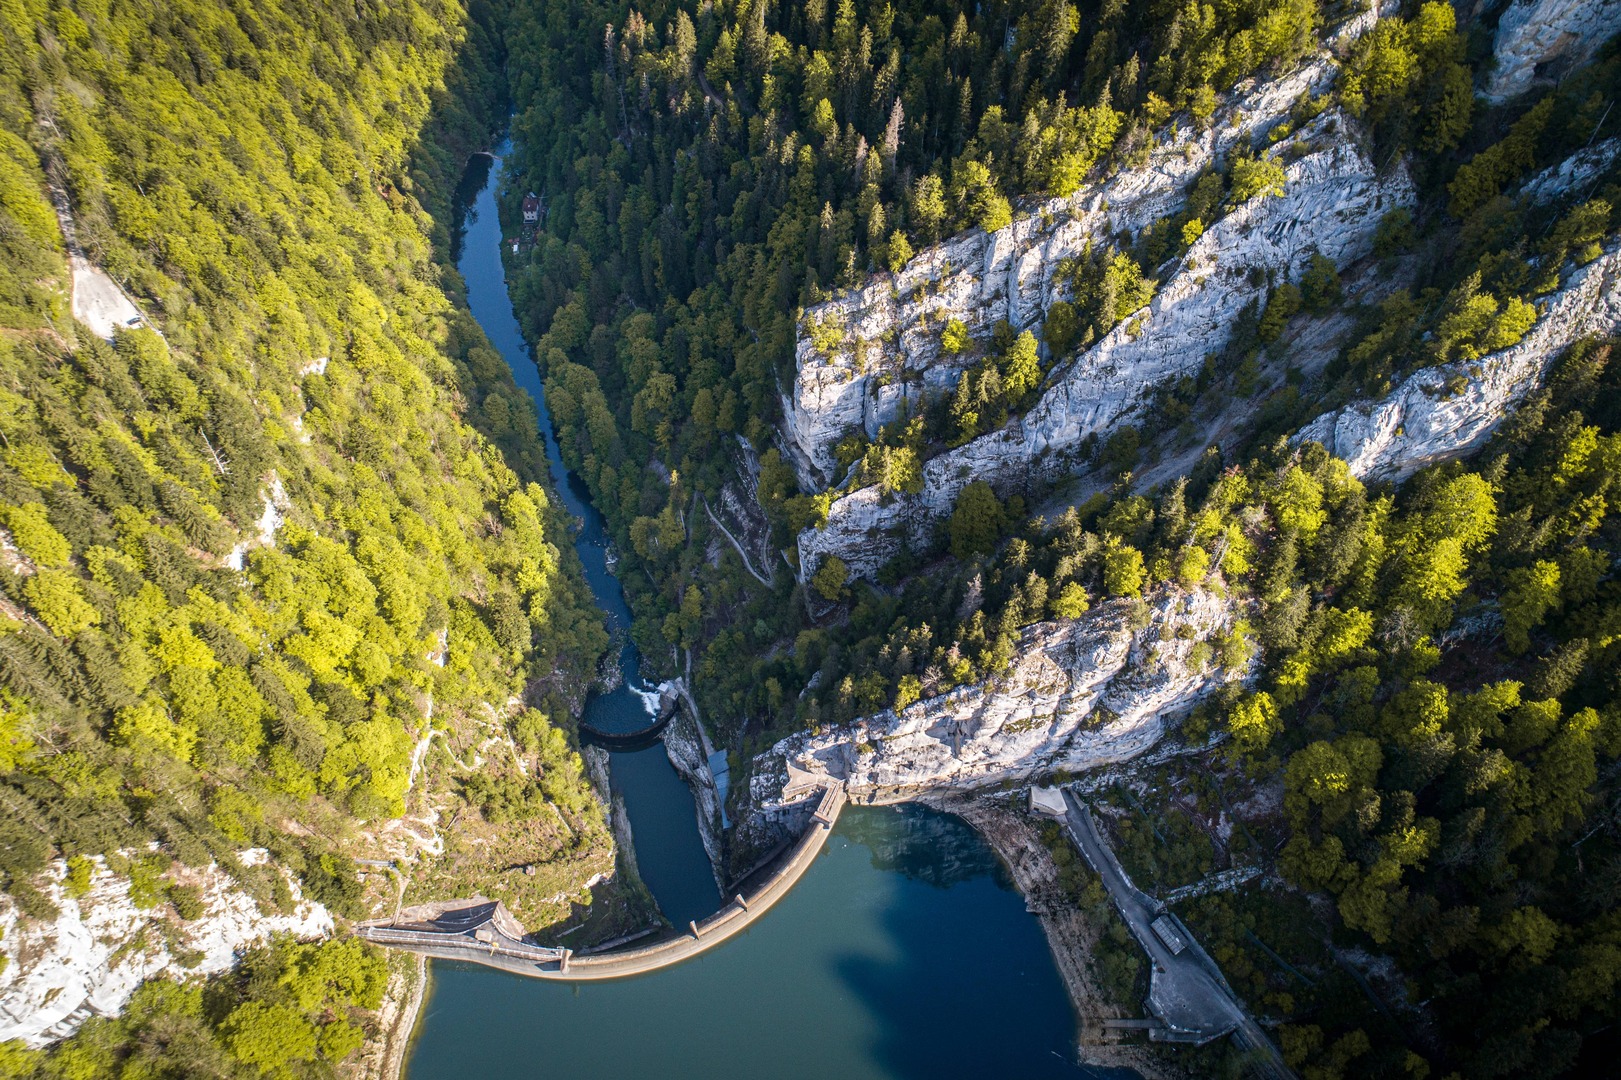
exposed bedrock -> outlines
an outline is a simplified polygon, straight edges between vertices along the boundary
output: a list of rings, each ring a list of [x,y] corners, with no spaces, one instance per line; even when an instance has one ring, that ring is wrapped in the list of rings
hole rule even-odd
[[[1313,149],[1287,166],[1284,195],[1256,197],[1209,227],[1179,263],[1148,306],[1126,318],[1095,345],[1052,373],[1038,403],[1020,420],[928,461],[923,468],[923,490],[918,496],[882,498],[877,488],[863,488],[833,501],[825,528],[804,531],[799,538],[801,572],[812,573],[827,554],[838,554],[856,575],[871,574],[899,550],[904,535],[923,542],[940,516],[950,512],[961,489],[975,479],[1008,486],[1073,470],[1075,453],[1090,434],[1104,437],[1133,419],[1159,385],[1199,370],[1207,354],[1222,347],[1236,318],[1248,303],[1264,300],[1268,277],[1298,276],[1313,250],[1342,265],[1368,254],[1381,215],[1414,199],[1412,186],[1400,167],[1381,174],[1341,129],[1345,120],[1329,113],[1301,134]],[[1047,253],[1044,273],[1050,274],[1055,254]]]
[[[1330,61],[1320,58],[1287,77],[1231,95],[1207,129],[1163,130],[1148,162],[1066,197],[1028,203],[1023,217],[992,235],[975,228],[919,253],[900,274],[878,274],[864,287],[806,311],[796,349],[796,380],[784,397],[783,441],[807,490],[819,490],[836,481],[833,447],[850,429],[864,429],[870,437],[900,413],[902,404],[954,388],[960,372],[973,361],[973,349],[955,358],[941,353],[940,332],[948,319],[962,320],[975,340],[983,342],[1002,318],[1020,330],[1038,327],[1048,306],[1068,290],[1060,280],[1059,263],[1081,254],[1089,241],[1105,242],[1124,232],[1133,234],[1180,208],[1199,173],[1244,140],[1258,139],[1284,120],[1302,95],[1323,92],[1333,76]],[[844,344],[826,354],[816,348],[810,327],[827,321],[837,325]]]
[[[0,955],[7,959],[0,977],[0,1040],[18,1039],[35,1048],[71,1035],[90,1016],[117,1016],[141,982],[164,974],[181,978],[229,971],[242,951],[282,933],[305,939],[330,936],[334,920],[323,906],[302,898],[296,880],[287,879],[293,903],[287,912],[268,914],[218,866],[198,870],[176,867],[168,876],[175,883],[196,888],[202,913],[189,920],[179,919],[167,902],[155,906],[132,895],[130,878],[108,871],[102,858],[97,856],[87,892],[74,898],[65,887],[66,865],[57,860],[42,891],[60,913],[49,921],[26,916],[10,902],[0,906]],[[264,848],[241,852],[242,862],[256,866],[270,859]]]
[[[1495,66],[1484,91],[1489,101],[1502,101],[1528,90],[1540,79],[1554,79],[1593,56],[1604,41],[1621,30],[1621,0],[1517,0],[1501,14],[1494,41]]]
[[[1430,464],[1465,454],[1481,446],[1515,405],[1540,385],[1551,363],[1572,344],[1584,338],[1611,335],[1621,328],[1621,252],[1613,246],[1597,259],[1571,273],[1559,290],[1542,302],[1543,314],[1519,344],[1476,360],[1455,362],[1419,370],[1377,402],[1356,402],[1318,417],[1299,433],[1298,439],[1319,441],[1336,456],[1344,458],[1357,476],[1375,480],[1401,480]]]
[[[853,802],[887,802],[910,798],[923,791],[966,790],[1046,775],[1058,770],[1077,771],[1134,758],[1158,741],[1168,726],[1207,694],[1244,673],[1226,671],[1207,662],[1198,643],[1226,632],[1236,612],[1230,600],[1213,591],[1165,589],[1151,596],[1134,629],[1131,602],[1111,600],[1074,621],[1040,623],[1025,629],[1013,667],[996,678],[821,732],[795,735],[780,742],[754,762],[744,819],[772,817],[818,776],[842,779]]]

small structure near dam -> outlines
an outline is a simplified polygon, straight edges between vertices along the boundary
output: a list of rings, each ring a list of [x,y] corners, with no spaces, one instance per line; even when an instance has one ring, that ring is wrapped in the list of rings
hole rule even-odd
[[[666,931],[653,940],[589,955],[576,955],[570,949],[538,946],[525,942],[523,929],[500,902],[479,898],[424,905],[402,910],[394,920],[363,923],[355,929],[356,935],[373,943],[447,959],[464,960],[530,977],[567,981],[598,981],[648,973],[695,957],[737,934],[789,892],[821,851],[846,801],[843,783],[825,780],[805,833],[776,859],[755,872],[728,904],[705,920],[690,922],[685,930]]]

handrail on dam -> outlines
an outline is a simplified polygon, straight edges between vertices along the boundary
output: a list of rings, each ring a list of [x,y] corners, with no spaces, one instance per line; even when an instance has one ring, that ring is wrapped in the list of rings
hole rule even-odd
[[[740,891],[724,907],[701,921],[690,922],[685,933],[669,934],[649,944],[587,956],[575,956],[570,950],[534,946],[510,936],[511,918],[500,904],[487,902],[456,909],[444,908],[425,920],[407,923],[364,924],[356,929],[357,936],[379,944],[450,958],[464,959],[535,978],[568,981],[600,981],[642,974],[675,965],[709,950],[736,935],[783,897],[807,870],[827,840],[847,799],[842,781],[826,782],[807,829],[774,870],[746,896]]]

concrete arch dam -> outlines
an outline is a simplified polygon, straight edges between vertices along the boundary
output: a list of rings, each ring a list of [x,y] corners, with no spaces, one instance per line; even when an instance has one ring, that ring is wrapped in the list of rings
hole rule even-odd
[[[841,782],[825,784],[808,829],[759,883],[704,920],[690,923],[686,932],[667,932],[652,942],[588,955],[576,955],[566,948],[537,946],[524,941],[522,928],[500,902],[481,899],[424,905],[406,911],[392,921],[363,923],[355,929],[356,935],[370,942],[446,959],[464,960],[529,977],[574,982],[599,981],[650,973],[682,962],[716,947],[746,928],[792,889],[821,851],[847,799]]]

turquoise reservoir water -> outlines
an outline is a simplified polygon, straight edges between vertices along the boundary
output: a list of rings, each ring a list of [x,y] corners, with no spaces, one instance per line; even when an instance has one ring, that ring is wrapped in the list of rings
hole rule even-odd
[[[466,1077],[583,1077],[658,1080],[945,1078],[1001,1079],[1088,1076],[1074,1062],[1074,1020],[1042,932],[983,843],[961,820],[921,808],[849,807],[822,855],[793,891],[745,934],[681,966],[626,981],[571,986],[508,976],[470,965],[433,961],[433,984],[409,1067],[409,1080],[449,1080]]]
[[[541,1077],[668,1080],[919,1078],[1027,1078],[1099,1076],[1074,1064],[1075,1021],[1041,930],[983,842],[959,819],[925,809],[848,807],[821,856],[790,894],[742,935],[688,963],[637,979],[578,986],[520,978],[470,964],[432,961],[432,986],[407,1066],[410,1080]],[[602,522],[558,456],[537,373],[514,320],[499,259],[500,235],[489,159],[476,157],[462,186],[459,268],[468,282],[470,307],[523,386],[537,399],[551,467],[568,510],[585,523],[576,546],[597,599],[613,625],[627,625],[630,618],[616,580],[605,571]],[[691,795],[658,746],[612,757],[612,780],[626,801],[643,878],[676,925],[716,910],[720,901],[700,843]],[[590,700],[586,719],[601,730],[632,730],[648,722],[640,698],[626,688]],[[629,645],[620,658],[629,686],[639,686],[639,658]]]

